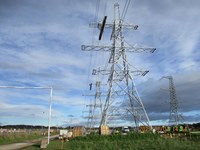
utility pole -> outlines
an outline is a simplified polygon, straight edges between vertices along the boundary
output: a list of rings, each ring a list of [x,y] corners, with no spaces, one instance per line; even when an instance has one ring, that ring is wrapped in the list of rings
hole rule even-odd
[[[127,44],[124,39],[123,29],[137,30],[138,25],[124,24],[123,20],[120,15],[119,4],[115,2],[114,7],[114,19],[113,23],[106,23],[107,16],[105,16],[103,22],[97,23],[91,23],[90,26],[92,27],[96,27],[100,29],[100,33],[99,40],[101,40],[102,34],[105,28],[111,28],[112,30],[111,38],[112,42],[112,46],[104,46],[86,45],[82,45],[82,51],[104,51],[110,53],[108,63],[109,69],[102,68],[94,69],[94,71],[99,73],[103,75],[108,75],[107,84],[107,93],[105,97],[100,125],[109,125],[109,118],[115,119],[119,119],[123,120],[124,118],[121,112],[125,112],[125,114],[129,114],[129,121],[134,122],[136,127],[139,127],[140,123],[142,125],[151,127],[149,121],[149,119],[141,99],[136,88],[132,75],[139,75],[144,76],[150,71],[136,70],[131,70],[132,65],[128,61],[126,52],[135,52],[133,53],[148,52],[152,53],[157,49],[153,48],[147,48],[131,46],[130,45],[126,46]]]
[[[169,80],[169,88],[170,104],[170,112],[169,119],[169,123],[170,127],[172,125],[179,125],[179,124],[181,120],[181,118],[183,119],[179,113],[179,105],[176,93],[175,85],[174,84],[173,77],[171,76],[166,76],[162,78],[170,79]]]

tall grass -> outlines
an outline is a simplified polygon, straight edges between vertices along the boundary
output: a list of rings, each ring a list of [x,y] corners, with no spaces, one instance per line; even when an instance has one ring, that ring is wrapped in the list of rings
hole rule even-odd
[[[186,141],[179,139],[171,138],[173,139],[167,138],[163,138],[159,136],[161,135],[155,134],[130,134],[126,135],[112,135],[106,136],[94,135],[90,135],[83,137],[77,137],[67,142],[62,143],[61,141],[51,141],[49,145],[48,146],[47,150],[58,150],[62,149],[77,150],[199,150],[200,148],[200,141],[198,142]],[[38,149],[39,150],[39,145],[38,147],[34,146],[25,149],[28,150],[34,150]]]
[[[0,145],[14,143],[19,142],[23,142],[27,140],[29,140],[36,139],[41,137],[41,134],[36,132],[32,132],[34,133],[4,133],[0,134]]]
[[[173,149],[180,150],[186,149],[189,150],[195,150],[195,149],[199,150],[200,148],[200,142],[199,144],[189,141],[185,141],[177,139],[169,139],[161,138],[157,133],[156,135],[152,134],[130,134],[126,135],[121,135],[101,136],[94,136],[80,137],[76,138],[71,141],[66,145],[68,149],[80,149],[85,146],[88,150],[92,149],[101,150],[109,150],[113,149],[122,150],[126,149],[141,150],[153,149],[156,150],[175,150]]]

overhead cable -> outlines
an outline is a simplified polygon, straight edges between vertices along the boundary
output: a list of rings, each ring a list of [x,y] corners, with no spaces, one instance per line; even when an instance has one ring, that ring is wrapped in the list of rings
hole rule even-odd
[[[123,22],[125,18],[128,8],[130,4],[131,0],[126,0],[126,2],[121,16],[121,21]]]

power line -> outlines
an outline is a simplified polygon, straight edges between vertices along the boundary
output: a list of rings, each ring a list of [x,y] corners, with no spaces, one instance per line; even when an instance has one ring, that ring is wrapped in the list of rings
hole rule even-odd
[[[95,55],[91,52],[90,51],[89,60],[89,65],[88,69],[87,73],[88,72],[86,84],[86,88],[85,93],[88,91],[89,85],[90,85],[92,81],[91,71],[92,69],[90,68],[93,68],[92,64],[95,64],[96,59],[97,55],[96,53]],[[94,18],[94,22],[97,22],[98,21],[99,11],[100,4],[100,0],[96,0],[96,5]],[[95,37],[95,31],[96,31],[94,27],[92,37],[92,42],[94,45]],[[87,99],[85,95],[85,102],[86,101],[86,100]],[[84,109],[86,105],[86,103],[84,105]],[[90,101],[90,106],[91,104],[91,99]],[[88,119],[87,123],[89,121],[89,117]]]
[[[97,21],[98,17],[99,9],[100,4],[100,0],[97,0],[96,4],[95,15],[94,21]]]
[[[127,13],[128,8],[130,4],[131,0],[126,0],[126,2],[124,8],[122,12],[121,18],[122,22],[123,22]]]
[[[107,4],[108,0],[106,0],[104,7],[104,11],[103,15],[106,16],[107,8]]]

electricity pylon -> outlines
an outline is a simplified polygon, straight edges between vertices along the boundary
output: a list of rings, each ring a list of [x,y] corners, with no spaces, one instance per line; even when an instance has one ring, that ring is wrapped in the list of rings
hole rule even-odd
[[[108,125],[111,119],[118,120],[122,120],[126,117],[124,115],[128,116],[130,122],[134,122],[136,127],[139,127],[140,124],[151,127],[149,121],[149,119],[141,99],[137,91],[132,75],[139,75],[144,76],[150,71],[136,70],[131,70],[132,65],[128,61],[126,52],[133,52],[137,53],[142,52],[150,52],[152,53],[157,49],[153,48],[147,48],[131,46],[129,44],[127,47],[124,38],[123,29],[128,29],[137,30],[138,25],[126,24],[125,25],[123,21],[120,17],[119,3],[115,3],[114,8],[114,20],[112,24],[106,23],[107,16],[105,16],[103,22],[90,24],[91,27],[96,27],[100,29],[100,33],[99,40],[101,40],[102,34],[105,28],[111,28],[112,30],[111,38],[112,42],[112,46],[104,46],[86,45],[82,45],[82,51],[103,51],[110,52],[108,64],[109,65],[109,69],[102,68],[94,69],[93,72],[104,75],[108,75],[106,96],[105,97],[101,120],[99,125]]]
[[[85,105],[88,107],[89,107],[89,116],[85,118],[89,119],[88,120],[87,123],[87,127],[90,129],[94,128],[99,122],[100,118],[101,120],[102,114],[102,109],[101,94],[102,94],[101,91],[101,81],[99,79],[99,75],[97,75],[96,83],[90,83],[89,86],[90,91],[94,91],[95,89],[95,93],[94,95],[90,94],[92,95],[86,95],[89,96],[93,96],[94,98],[93,102],[92,100],[91,100],[89,105]],[[93,71],[92,75],[96,75],[96,73],[97,72]]]
[[[173,78],[172,76],[166,76],[162,78],[164,78],[169,79],[169,88],[170,104],[170,108],[169,123],[170,127],[172,125],[176,125],[180,124],[181,120],[183,120],[183,118],[180,114],[179,109],[179,103],[177,98],[176,91],[174,83]],[[183,121],[182,122],[183,124]]]

